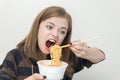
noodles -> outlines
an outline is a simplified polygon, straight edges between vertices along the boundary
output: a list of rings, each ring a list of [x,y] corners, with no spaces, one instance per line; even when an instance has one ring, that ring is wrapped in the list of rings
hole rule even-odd
[[[60,61],[61,55],[62,57],[61,52],[62,52],[62,48],[68,47],[73,44],[71,42],[70,44],[64,45],[63,46],[55,45],[50,48],[50,51],[51,63],[52,66],[60,66],[61,65]]]
[[[51,65],[54,66],[60,66],[61,65],[60,61],[62,48],[58,45],[55,45],[51,47],[50,50],[51,61]]]

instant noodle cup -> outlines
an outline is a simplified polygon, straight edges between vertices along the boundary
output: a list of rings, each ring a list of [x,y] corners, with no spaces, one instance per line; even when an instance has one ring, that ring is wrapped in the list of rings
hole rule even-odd
[[[51,60],[41,60],[37,62],[39,70],[39,73],[44,75],[48,77],[47,78],[46,80],[59,80],[63,79],[64,74],[68,65],[66,62],[61,61],[61,65],[59,66],[52,66],[51,64]]]

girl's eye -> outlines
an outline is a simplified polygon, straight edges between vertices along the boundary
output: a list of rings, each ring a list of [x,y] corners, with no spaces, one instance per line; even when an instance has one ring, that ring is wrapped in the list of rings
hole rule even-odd
[[[66,34],[66,31],[62,30],[59,32],[62,34]]]
[[[49,25],[47,25],[47,29],[51,30],[52,28],[53,30],[53,26]]]

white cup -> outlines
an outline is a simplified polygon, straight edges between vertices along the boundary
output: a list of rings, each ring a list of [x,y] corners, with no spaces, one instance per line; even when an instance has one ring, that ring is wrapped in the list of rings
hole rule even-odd
[[[39,69],[40,74],[42,74],[48,77],[47,78],[46,80],[59,80],[63,79],[64,74],[68,65],[66,62],[61,61],[61,66],[51,66],[51,60],[41,60],[37,62]]]

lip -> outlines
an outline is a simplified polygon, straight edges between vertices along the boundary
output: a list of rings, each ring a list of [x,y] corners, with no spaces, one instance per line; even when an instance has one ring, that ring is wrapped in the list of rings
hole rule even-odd
[[[45,46],[46,50],[49,51],[50,51],[50,46],[49,48]]]
[[[48,54],[49,52],[50,54],[50,48],[47,47],[45,43],[45,47],[44,47]]]

